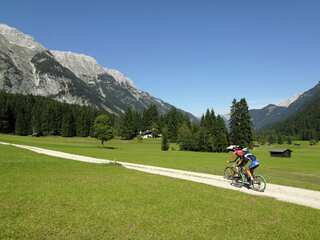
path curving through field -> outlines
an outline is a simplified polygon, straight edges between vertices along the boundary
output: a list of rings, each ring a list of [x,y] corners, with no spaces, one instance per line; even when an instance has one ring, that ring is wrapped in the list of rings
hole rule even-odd
[[[116,161],[125,168],[158,175],[195,182],[222,188],[238,191],[248,194],[266,197],[271,197],[281,201],[288,202],[313,208],[320,209],[320,191],[316,191],[299,188],[285,186],[272,184],[267,184],[267,189],[262,193],[251,190],[244,187],[240,188],[231,185],[229,181],[220,176],[209,174],[166,168],[131,163]],[[96,158],[73,154],[41,148],[24,145],[0,142],[0,144],[7,145],[29,150],[37,153],[55,157],[78,161],[90,163],[103,164],[108,164],[114,162],[110,160]]]

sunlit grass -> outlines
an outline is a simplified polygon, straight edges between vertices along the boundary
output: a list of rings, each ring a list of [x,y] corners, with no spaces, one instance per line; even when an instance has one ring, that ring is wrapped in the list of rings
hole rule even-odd
[[[13,147],[0,145],[0,239],[142,239],[295,239],[319,239],[320,211],[309,208],[281,202],[268,198],[262,198],[195,183],[132,171],[113,165],[100,165],[77,162],[40,155]],[[75,139],[78,145],[92,143],[92,148],[96,146],[94,141],[81,139]],[[62,140],[69,143],[70,139],[58,139],[51,144],[62,145]],[[114,141],[116,147],[120,142]]]
[[[224,153],[208,153],[194,152],[178,151],[178,146],[172,145],[171,147],[175,149],[167,152],[160,151],[160,139],[151,139],[140,142],[136,140],[126,141],[115,139],[102,146],[96,139],[90,138],[73,138],[51,137],[42,137],[38,138],[32,137],[24,137],[9,135],[0,135],[0,141],[4,141],[36,146],[67,152],[113,160],[137,163],[195,171],[222,175],[226,162],[230,158],[230,154]],[[301,146],[288,145],[274,146],[263,146],[255,149],[254,152],[261,162],[261,166],[257,170],[260,174],[264,175],[268,182],[312,189],[320,190],[320,145],[313,146],[309,146],[308,142],[300,142]],[[292,158],[271,158],[268,151],[273,148],[286,148],[287,146],[293,150]]]

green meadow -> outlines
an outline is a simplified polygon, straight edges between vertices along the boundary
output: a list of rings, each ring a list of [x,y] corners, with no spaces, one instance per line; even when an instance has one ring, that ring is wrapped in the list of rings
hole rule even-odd
[[[226,162],[231,157],[231,153],[211,153],[195,152],[179,151],[177,145],[171,145],[170,151],[164,153],[160,149],[160,139],[149,139],[140,141],[136,140],[126,141],[115,139],[108,142],[103,146],[95,139],[91,138],[81,138],[75,137],[71,138],[53,137],[26,137],[0,134],[0,141],[36,146],[72,153],[89,156],[114,160],[180,169],[222,175]],[[261,166],[257,169],[257,173],[264,175],[268,183],[272,183],[311,189],[320,190],[320,145],[310,146],[308,142],[299,142],[302,146],[286,145],[260,146],[253,151],[261,162]],[[293,149],[292,158],[270,158],[269,149],[288,148]]]
[[[113,165],[96,165],[54,158],[9,146],[0,145],[0,239],[140,239],[291,239],[319,239],[320,211],[314,209],[277,201],[270,198],[262,198],[195,183],[132,171]],[[189,160],[181,160],[189,154],[173,151],[163,154],[157,150],[159,146],[157,142],[149,141],[137,146],[154,145],[153,150],[146,148],[144,152],[139,146],[130,154],[129,150],[138,144],[131,142],[126,143],[116,140],[110,143],[115,149],[97,147],[96,142],[90,139],[32,138],[1,136],[2,141],[11,139],[12,141],[90,155],[104,156],[109,157],[113,155],[109,152],[119,153],[115,157],[122,157],[138,161],[139,154],[143,157],[139,160],[144,163],[157,164],[167,160],[166,166],[185,168],[202,171],[207,166],[211,168],[223,166],[223,161],[211,165],[208,161],[218,161],[219,157],[210,157],[205,154],[196,154],[190,153]],[[159,156],[155,159],[150,156],[150,161],[147,155],[152,153]],[[201,163],[198,169],[191,161],[197,161]],[[172,163],[175,156],[179,156],[178,163]],[[190,156],[200,156],[199,160]],[[221,155],[222,159],[228,155]]]

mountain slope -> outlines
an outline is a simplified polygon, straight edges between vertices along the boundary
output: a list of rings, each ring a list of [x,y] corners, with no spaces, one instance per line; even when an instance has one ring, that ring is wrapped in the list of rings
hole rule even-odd
[[[17,93],[39,95],[70,103],[85,105],[93,105],[101,109],[117,114],[123,113],[128,107],[132,107],[139,111],[141,111],[152,104],[156,105],[161,113],[165,113],[173,106],[147,93],[136,88],[131,80],[117,70],[106,68],[97,63],[95,59],[87,55],[69,52],[55,51],[50,51],[34,40],[32,37],[4,24],[0,24],[0,89],[13,93]],[[192,114],[187,113],[191,119],[197,120]]]
[[[285,120],[302,110],[309,104],[315,101],[320,94],[320,81],[316,86],[295,98],[287,104],[288,106],[281,105],[283,106],[275,105],[271,104],[261,109],[254,109],[250,110],[250,113],[254,127],[258,130],[271,125]]]
[[[284,121],[271,125],[270,127],[263,130],[264,132],[268,133],[275,131],[276,133],[288,136],[294,136],[300,139],[305,140],[316,139],[320,139],[320,95],[315,95],[312,101],[306,102],[304,106],[294,114],[289,117]]]

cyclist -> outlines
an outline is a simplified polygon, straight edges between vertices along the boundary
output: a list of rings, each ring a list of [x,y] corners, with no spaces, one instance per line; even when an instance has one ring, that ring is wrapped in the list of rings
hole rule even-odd
[[[245,162],[243,160],[245,153],[243,150],[242,146],[232,145],[226,148],[228,149],[226,150],[234,152],[235,158],[236,159],[232,160],[226,162],[231,163],[236,162],[236,173],[239,174],[239,169],[243,168],[245,164],[244,164]]]
[[[227,150],[232,151],[236,157],[233,161],[228,161],[229,163],[232,162],[236,162],[236,165],[237,173],[239,173],[239,170],[243,169],[246,174],[248,179],[250,182],[251,184],[253,181],[254,171],[259,165],[260,164],[256,157],[250,152],[248,148],[243,148],[240,146],[232,145],[228,147]],[[250,163],[249,167],[244,169],[245,166],[246,166],[249,161]]]

